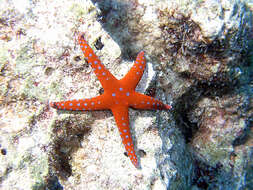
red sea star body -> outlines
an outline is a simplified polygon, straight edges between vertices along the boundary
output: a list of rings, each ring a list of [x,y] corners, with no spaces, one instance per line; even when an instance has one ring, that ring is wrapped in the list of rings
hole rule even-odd
[[[84,55],[88,62],[92,67],[96,75],[101,83],[104,90],[103,94],[94,98],[55,102],[51,102],[50,106],[57,109],[68,110],[77,110],[81,111],[92,110],[111,110],[113,114],[121,136],[124,145],[128,155],[131,161],[136,168],[140,167],[135,152],[130,132],[129,123],[128,106],[137,109],[151,109],[168,110],[172,106],[164,104],[160,101],[153,98],[137,92],[135,90],[136,87],[143,74],[146,64],[146,62],[143,51],[139,53],[133,66],[124,78],[118,80],[108,71],[95,54],[82,35],[80,35],[78,40]]]

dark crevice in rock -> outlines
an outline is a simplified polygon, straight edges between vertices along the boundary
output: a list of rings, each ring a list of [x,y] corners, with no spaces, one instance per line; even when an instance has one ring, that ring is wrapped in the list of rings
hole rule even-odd
[[[179,98],[175,101],[174,105],[174,114],[177,124],[179,127],[186,141],[186,143],[189,143],[198,129],[198,125],[197,122],[191,122],[188,115],[191,111],[191,110],[195,109],[198,103],[198,102],[202,100],[202,98],[207,97],[214,99],[233,92],[235,86],[234,86],[229,83],[206,83],[202,81],[199,81],[193,86],[185,93]]]
[[[47,178],[46,183],[46,189],[51,190],[63,190],[63,187],[60,183],[58,178],[56,177],[58,176],[50,176],[52,177]]]
[[[32,186],[32,189],[35,190],[40,190],[44,189],[49,190],[63,190],[63,186],[60,183],[57,177],[53,175],[48,176],[45,180],[45,183],[37,183]]]
[[[65,180],[72,175],[72,169],[70,163],[70,161],[72,158],[73,153],[77,151],[81,146],[81,142],[83,141],[84,136],[90,132],[90,128],[87,128],[81,125],[78,121],[73,121],[72,123],[71,118],[70,120],[58,121],[56,121],[55,126],[52,132],[56,135],[55,136],[52,147],[51,156],[49,156],[49,161],[51,170],[54,171],[55,175],[56,175],[62,179]]]
[[[199,188],[204,190],[209,189],[210,189],[210,184],[212,184],[212,188],[215,188],[215,184],[218,182],[217,177],[221,171],[222,167],[222,165],[217,163],[215,167],[213,167],[199,160],[195,160],[194,163],[195,168],[194,171],[194,177],[192,183],[192,185],[196,185]]]

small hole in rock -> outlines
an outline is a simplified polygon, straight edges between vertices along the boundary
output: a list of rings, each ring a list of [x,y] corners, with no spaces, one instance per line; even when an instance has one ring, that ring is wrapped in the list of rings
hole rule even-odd
[[[144,150],[140,149],[139,151],[138,149],[138,153],[140,157],[145,157],[146,156],[146,152]]]
[[[1,153],[2,155],[6,155],[7,154],[7,150],[5,149],[1,149]]]

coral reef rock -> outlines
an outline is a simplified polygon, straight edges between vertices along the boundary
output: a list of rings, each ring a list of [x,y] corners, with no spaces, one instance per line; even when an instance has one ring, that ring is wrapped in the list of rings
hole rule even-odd
[[[244,0],[173,0],[85,0],[81,1],[69,0],[44,1],[40,0],[1,0],[0,6],[0,189],[8,190],[15,189],[108,189],[163,190],[238,189],[252,189],[253,152],[252,103],[253,86],[252,82],[253,63],[252,2]],[[117,127],[111,113],[107,111],[83,112],[57,111],[49,108],[48,102],[53,101],[94,97],[103,91],[90,66],[85,62],[77,41],[78,32],[83,32],[89,43],[108,69],[118,78],[123,77],[131,67],[132,63],[139,51],[144,50],[148,65],[142,79],[137,87],[137,91],[147,94],[173,106],[172,111],[140,111],[130,109],[130,125],[137,154],[142,168],[138,170],[134,168],[126,156]]]

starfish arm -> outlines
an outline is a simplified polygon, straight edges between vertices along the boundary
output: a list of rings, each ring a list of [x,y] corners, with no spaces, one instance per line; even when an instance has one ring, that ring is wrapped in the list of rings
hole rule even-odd
[[[133,90],[135,89],[142,76],[145,69],[146,63],[145,56],[144,58],[144,53],[142,50],[138,55],[134,64],[130,70],[126,75],[126,76],[119,81],[121,82],[129,88]]]
[[[119,130],[121,138],[126,150],[129,157],[131,161],[136,168],[139,168],[138,160],[136,155],[135,152],[131,135],[129,126],[129,122],[128,107],[120,106],[118,107],[116,107],[112,108],[112,112],[114,116],[115,120]]]
[[[111,88],[112,84],[117,83],[118,80],[108,71],[95,54],[92,49],[88,44],[86,40],[84,39],[83,35],[80,35],[78,39],[81,49],[83,52],[84,56],[93,69],[93,70],[100,82],[104,90],[109,89]]]
[[[104,110],[108,109],[108,105],[104,99],[104,95],[99,95],[101,96],[93,97],[95,98],[85,99],[71,100],[67,101],[53,102],[50,103],[50,106],[56,109],[63,110],[75,110],[79,111],[92,110]]]
[[[163,104],[161,101],[157,100],[152,97],[136,92],[132,95],[133,98],[130,97],[129,101],[129,105],[133,108],[138,109],[154,109],[163,110],[167,110],[173,108],[169,105]]]

